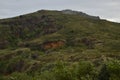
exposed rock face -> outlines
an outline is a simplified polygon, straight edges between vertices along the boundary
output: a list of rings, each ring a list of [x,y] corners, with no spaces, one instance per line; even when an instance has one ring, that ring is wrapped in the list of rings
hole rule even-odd
[[[67,14],[68,14],[81,15],[81,16],[89,18],[98,20],[99,18],[100,20],[99,16],[91,16],[85,13],[81,12],[75,11],[68,9],[64,10],[62,10],[62,13]]]
[[[18,46],[21,47],[27,47],[33,50],[37,50],[35,49],[39,50],[46,51],[50,49],[57,49],[63,47],[65,45],[65,41],[59,40],[57,41],[47,41],[40,44],[35,43],[31,43],[25,44],[23,43]],[[36,55],[35,54],[35,56],[36,56]]]
[[[42,44],[42,48],[45,50],[52,49],[56,49],[61,47],[65,45],[65,42],[63,41],[52,41],[50,42],[46,42]]]

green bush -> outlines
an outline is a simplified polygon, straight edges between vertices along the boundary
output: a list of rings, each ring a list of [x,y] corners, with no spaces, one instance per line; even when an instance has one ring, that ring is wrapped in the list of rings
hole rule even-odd
[[[96,73],[93,65],[89,62],[79,62],[79,64],[77,65],[75,69],[75,73],[78,79],[81,80],[95,80],[96,78]]]
[[[120,78],[120,61],[116,60],[113,60],[109,61],[105,64],[103,66],[99,75],[99,80],[119,80]]]
[[[120,61],[114,60],[107,63],[107,69],[110,75],[110,80],[120,80]]]
[[[58,62],[55,68],[54,69],[54,75],[56,80],[74,80],[73,73],[69,70],[71,69],[67,68],[63,62]]]
[[[99,73],[98,80],[109,80],[110,75],[107,69],[107,68],[106,64],[104,64],[101,69]]]

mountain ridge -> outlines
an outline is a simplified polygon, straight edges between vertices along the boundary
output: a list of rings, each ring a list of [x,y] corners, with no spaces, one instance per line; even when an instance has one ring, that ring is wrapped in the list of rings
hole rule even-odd
[[[33,79],[39,80],[37,79],[44,80],[88,80],[86,79],[95,80],[119,80],[120,78],[119,74],[120,72],[120,37],[120,23],[111,22],[106,20],[100,19],[99,17],[91,16],[81,12],[72,11],[70,10],[61,11],[41,10],[36,12],[24,15],[21,15],[13,18],[0,20],[0,79],[3,80],[9,80],[13,79],[18,80],[35,80]]]

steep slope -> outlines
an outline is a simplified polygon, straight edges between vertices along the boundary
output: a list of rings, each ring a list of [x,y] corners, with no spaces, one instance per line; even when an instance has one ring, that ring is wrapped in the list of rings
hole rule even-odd
[[[100,19],[100,18],[95,16],[91,16],[82,12],[79,12],[70,10],[56,11],[45,10],[41,10],[34,13],[24,15],[20,15],[20,16],[8,19],[1,19],[0,22],[0,74],[3,78],[5,76],[9,77],[4,79],[6,80],[10,80],[8,79],[13,75],[22,76],[22,78],[25,73],[27,79],[30,80],[31,79],[27,77],[38,75],[35,73],[40,73],[41,77],[39,78],[45,77],[50,77],[50,74],[55,75],[49,72],[50,70],[55,68],[56,71],[56,61],[64,61],[66,65],[61,65],[64,66],[66,70],[68,66],[74,70],[74,65],[79,65],[78,63],[82,61],[90,61],[82,65],[83,68],[84,66],[89,67],[89,62],[93,65],[96,70],[97,73],[95,73],[97,77],[96,76],[94,80],[103,80],[105,79],[100,79],[108,73],[104,74],[102,73],[102,69],[104,69],[105,65],[109,65],[105,63],[110,63],[110,65],[114,64],[118,67],[114,70],[119,70],[120,69],[119,65],[120,57],[120,23],[108,22],[110,21]],[[41,72],[45,73],[43,72],[45,71],[49,71],[48,72],[49,76],[46,76]],[[118,73],[114,73],[115,77]],[[59,76],[62,80],[66,80],[65,78],[63,79]],[[81,76],[79,77],[75,80],[78,80]],[[85,79],[88,77],[83,76],[82,75]],[[43,80],[49,80],[47,79],[40,79]],[[59,63],[57,63],[59,68]],[[46,75],[48,74],[45,72]],[[55,77],[50,79],[51,80]],[[69,80],[68,77],[67,80]],[[112,68],[114,71],[113,67]],[[63,71],[64,73],[64,68]]]

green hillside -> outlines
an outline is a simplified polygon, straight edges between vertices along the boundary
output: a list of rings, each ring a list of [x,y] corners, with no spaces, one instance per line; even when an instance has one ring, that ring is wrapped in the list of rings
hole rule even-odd
[[[91,16],[85,13],[70,10],[56,11],[45,10],[41,10],[34,13],[23,15],[18,16],[13,18],[5,19],[1,19],[0,22],[0,80],[119,80],[120,78],[120,23],[111,22],[106,20],[100,19],[101,18],[95,16]]]

